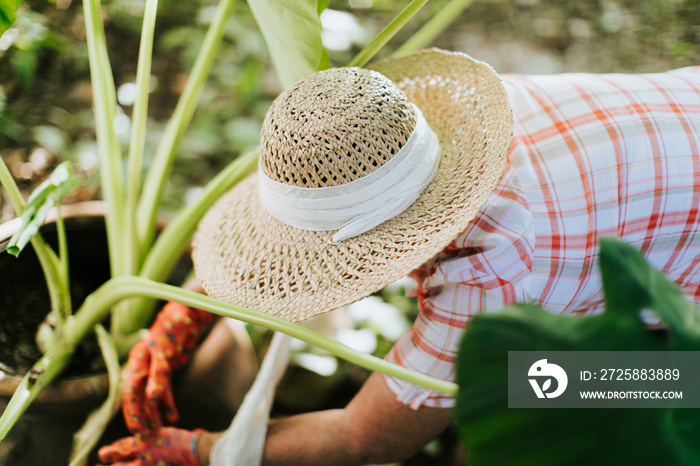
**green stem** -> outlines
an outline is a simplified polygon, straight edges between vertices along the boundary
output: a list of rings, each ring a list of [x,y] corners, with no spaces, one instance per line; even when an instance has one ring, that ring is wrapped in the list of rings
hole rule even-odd
[[[158,237],[145,259],[140,276],[156,281],[165,281],[179,259],[186,249],[199,222],[210,207],[226,192],[256,168],[259,153],[259,149],[255,149],[238,157],[205,186],[204,191],[197,200],[188,206],[173,219]],[[150,320],[153,301],[149,299],[135,299],[131,306],[128,322],[123,322],[126,326],[123,330],[124,334],[146,326]]]
[[[235,319],[281,332],[326,350],[345,360],[371,370],[395,377],[440,393],[455,396],[457,392],[456,384],[411,371],[368,354],[359,352],[303,326],[257,311],[225,303],[195,292],[149,280],[141,277],[122,276],[111,279],[89,296],[75,315],[66,323],[62,337],[31,369],[20,384],[0,418],[0,442],[40,392],[54,380],[68,363],[75,348],[99,322],[107,316],[113,306],[122,300],[140,296],[153,299],[172,300],[208,311],[218,315]]]
[[[343,359],[373,371],[380,372],[447,395],[455,395],[457,390],[456,384],[437,379],[411,371],[368,354],[359,352],[303,326],[261,312],[222,302],[192,291],[138,277],[125,277],[112,278],[91,295],[74,317],[65,327],[63,344],[74,348],[94,327],[95,323],[105,317],[113,305],[121,300],[137,296],[142,296],[157,299],[177,301],[186,305],[199,308],[221,316],[232,318],[284,333],[330,352]]]
[[[185,208],[164,230],[157,240],[147,256],[141,271],[140,276],[157,281],[162,281],[166,279],[176,261],[184,251],[200,220],[217,200],[256,168],[260,149],[255,149],[240,156],[223,170],[205,186],[204,190],[197,200]]]
[[[139,196],[141,191],[141,183],[143,164],[143,156],[145,145],[149,98],[154,36],[158,4],[158,0],[147,0],[145,5],[137,69],[136,85],[137,95],[134,105],[132,117],[132,131],[129,147],[127,175],[127,212],[126,219],[128,230],[127,264],[126,268],[129,274],[136,274],[140,265],[140,245],[136,219]]]
[[[424,48],[427,46],[445,30],[458,18],[464,10],[472,4],[474,0],[451,0],[449,3],[439,10],[437,14],[426,23],[395,51],[392,56],[404,56]]]
[[[120,383],[120,367],[118,355],[115,343],[111,336],[99,323],[95,328],[97,338],[107,370],[109,382],[109,389],[107,398],[101,406],[90,415],[81,429],[74,434],[74,442],[69,466],[78,466],[86,464],[86,459],[89,454],[96,446],[109,422],[117,411],[119,407]]]
[[[417,12],[426,4],[428,0],[414,0],[402,11],[364,48],[356,56],[347,66],[352,67],[361,67],[371,60],[374,56]]]
[[[207,78],[223,36],[225,24],[233,8],[234,0],[221,0],[214,21],[210,26],[203,45],[181,96],[172,117],[169,121],[162,139],[156,150],[152,166],[149,170],[144,187],[143,194],[138,207],[138,217],[139,239],[143,253],[149,246],[154,238],[157,218],[157,207],[160,202],[174,159],[176,149],[184,133],[192,118],[202,89]]]
[[[107,52],[104,30],[101,18],[101,6],[99,0],[84,0],[84,10],[91,78],[93,88],[96,128],[99,151],[101,182],[103,197],[108,207],[106,221],[112,277],[124,274],[125,259],[122,244],[126,239],[124,234],[123,185],[120,148],[113,126],[116,109],[116,96],[112,74]]]
[[[64,322],[68,319],[72,312],[72,305],[70,291],[69,262],[66,233],[64,221],[59,208],[56,208],[56,221],[59,253],[58,254],[58,266],[61,283],[61,297],[62,305],[59,309],[58,316],[58,320],[56,325],[59,332]]]

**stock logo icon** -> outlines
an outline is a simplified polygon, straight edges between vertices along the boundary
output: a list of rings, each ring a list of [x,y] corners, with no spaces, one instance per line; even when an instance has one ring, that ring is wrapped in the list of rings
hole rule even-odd
[[[568,382],[568,378],[566,372],[559,366],[555,364],[547,362],[547,359],[541,359],[532,364],[528,372],[528,377],[535,377],[528,379],[538,398],[555,398],[561,395],[566,389]],[[552,379],[556,380],[556,389],[552,391],[548,391],[552,388]],[[540,379],[542,383],[540,386]]]

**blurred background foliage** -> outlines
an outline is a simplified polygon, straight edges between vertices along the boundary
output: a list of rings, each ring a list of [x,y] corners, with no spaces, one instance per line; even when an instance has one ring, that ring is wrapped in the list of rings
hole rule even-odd
[[[476,0],[432,45],[465,52],[490,63],[498,72],[549,73],[572,71],[607,72],[653,72],[700,63],[700,0],[587,0],[573,3],[565,0]],[[26,0],[20,10],[16,24],[0,38],[0,152],[24,186],[35,185],[59,160],[73,160],[88,174],[95,172],[96,164],[88,68],[80,1],[67,0]],[[261,122],[270,103],[280,90],[270,63],[267,51],[247,4],[241,0],[226,27],[225,44],[219,54],[190,131],[183,140],[167,196],[169,212],[196,195],[200,186],[236,155],[257,144]],[[195,58],[215,8],[214,0],[191,2],[161,0],[155,42],[149,128],[149,150],[150,154],[184,85],[186,74]],[[408,2],[395,0],[330,0],[323,14],[324,40],[333,67],[343,65]],[[115,124],[125,142],[128,138],[143,1],[137,0],[107,0],[103,12],[120,104],[120,115]],[[378,56],[387,56],[446,4],[446,0],[432,0]],[[100,196],[93,181],[76,197],[87,198]],[[2,220],[13,213],[4,211]]]
[[[700,0],[475,0],[432,45],[446,49],[462,51],[491,64],[499,73],[620,72],[654,72],[700,64]],[[100,198],[97,176],[97,159],[82,4],[72,0],[24,0],[15,25],[0,38],[0,152],[24,191],[29,193],[61,161],[70,160],[87,176],[87,183],[66,202]],[[201,186],[239,154],[257,145],[262,121],[268,107],[280,90],[263,40],[246,2],[239,1],[226,27],[225,38],[191,126],[182,141],[166,195],[165,217],[198,195]],[[146,160],[150,157],[181,92],[215,10],[216,0],[187,1],[160,0],[155,42],[150,100]],[[295,369],[283,379],[277,409],[282,413],[344,405],[367,375],[364,371],[301,344],[295,356]],[[415,300],[404,295],[411,282],[401,282],[347,310],[335,313],[330,330],[337,339],[381,357],[410,325],[418,311]],[[330,0],[322,15],[323,41],[332,67],[344,65],[409,2],[390,0]],[[143,0],[104,0],[103,15],[119,102],[119,115],[114,125],[125,144],[129,136]],[[448,436],[428,446],[421,455],[405,464],[459,464],[461,455],[456,438]],[[388,56],[446,4],[448,0],[431,0],[376,58]],[[10,207],[0,198],[0,222],[15,216]],[[266,333],[251,328],[251,333],[264,353]]]

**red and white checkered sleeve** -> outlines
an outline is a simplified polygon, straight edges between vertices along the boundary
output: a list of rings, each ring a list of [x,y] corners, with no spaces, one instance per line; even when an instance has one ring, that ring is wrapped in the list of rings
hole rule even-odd
[[[453,381],[455,377],[454,361],[461,337],[470,318],[480,312],[498,310],[509,304],[527,299],[534,240],[531,213],[512,169],[508,165],[499,184],[477,216],[457,239],[450,244],[436,260],[415,273],[420,312],[413,326],[395,345],[387,356],[388,360],[411,370],[444,380]],[[395,378],[387,377],[386,382],[400,401],[416,409],[421,405],[436,407],[450,407],[454,405],[454,398],[428,390]]]

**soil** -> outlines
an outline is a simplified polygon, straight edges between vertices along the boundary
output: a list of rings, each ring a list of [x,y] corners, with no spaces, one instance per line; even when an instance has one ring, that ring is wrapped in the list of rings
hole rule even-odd
[[[0,364],[2,368],[18,375],[24,375],[41,354],[34,342],[37,328],[43,321],[51,307],[41,268],[30,245],[17,259],[5,253],[0,254],[0,275],[4,278],[0,283],[0,321],[4,323],[0,328]],[[71,271],[71,296],[76,309],[86,297],[109,278],[109,270],[104,222],[101,218],[85,219],[66,219],[66,223]],[[67,377],[82,375],[92,372],[100,362],[99,348],[94,337],[90,337],[78,348],[63,376]],[[48,243],[55,247],[56,233],[52,224],[42,229],[42,234]]]

